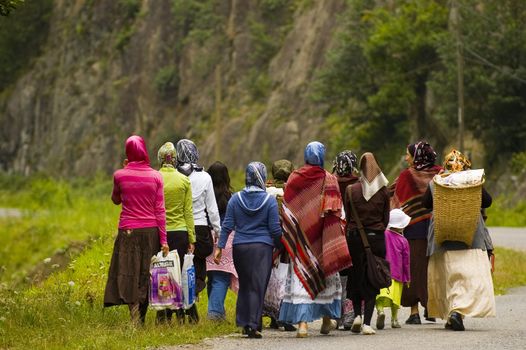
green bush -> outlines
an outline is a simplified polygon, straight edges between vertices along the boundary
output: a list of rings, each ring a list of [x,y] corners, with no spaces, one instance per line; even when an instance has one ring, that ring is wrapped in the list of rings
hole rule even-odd
[[[15,12],[12,12],[9,17],[0,16],[0,91],[16,80],[18,77],[33,60],[40,55],[42,46],[47,38],[49,30],[49,21],[53,7],[53,0],[41,0],[39,1],[26,1],[18,6]]]
[[[119,4],[123,9],[125,13],[125,17],[128,19],[135,19],[137,16],[141,8],[141,0],[119,0]]]
[[[171,65],[160,68],[157,73],[154,80],[157,91],[163,96],[165,96],[169,93],[177,94],[177,91],[179,86],[180,80],[178,72],[177,67],[173,65]]]
[[[122,52],[129,42],[131,38],[134,34],[135,33],[135,29],[132,25],[127,25],[119,31],[115,40],[115,42],[114,47],[118,50]]]

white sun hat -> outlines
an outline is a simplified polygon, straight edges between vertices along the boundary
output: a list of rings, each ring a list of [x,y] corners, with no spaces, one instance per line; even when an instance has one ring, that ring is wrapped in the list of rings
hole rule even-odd
[[[411,219],[411,217],[406,214],[400,209],[391,209],[390,214],[389,223],[387,228],[395,228],[402,229],[406,227],[409,223]]]

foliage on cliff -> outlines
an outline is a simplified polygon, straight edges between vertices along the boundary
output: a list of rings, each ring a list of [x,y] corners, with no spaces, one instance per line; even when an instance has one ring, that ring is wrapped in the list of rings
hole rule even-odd
[[[451,2],[443,0],[389,1],[365,0],[258,0],[236,1],[209,0],[109,1],[82,0],[25,2],[8,18],[0,18],[11,29],[0,32],[0,90],[0,169],[26,174],[42,171],[62,175],[92,175],[98,171],[109,173],[123,160],[123,141],[132,132],[144,135],[152,153],[165,141],[188,137],[198,142],[204,166],[217,159],[238,170],[253,158],[267,162],[285,157],[301,164],[303,146],[314,138],[328,144],[328,157],[345,148],[376,153],[387,172],[398,164],[407,143],[426,137],[440,153],[458,145],[456,69],[456,46],[461,43],[465,62],[466,148],[478,167],[485,167],[488,173],[497,173],[526,149],[526,4],[519,0],[472,0],[460,2],[461,39],[458,43],[451,24]]]

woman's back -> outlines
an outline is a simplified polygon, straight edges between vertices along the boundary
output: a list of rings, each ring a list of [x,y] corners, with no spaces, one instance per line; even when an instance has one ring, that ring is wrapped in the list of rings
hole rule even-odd
[[[360,183],[356,183],[347,188],[347,193],[346,200],[348,205],[350,205],[347,213],[346,211],[347,226],[350,231],[358,228],[358,226],[351,210],[351,206],[354,206],[362,224],[366,229],[382,231],[386,228],[389,221],[389,196],[387,188],[385,186],[379,190],[367,201],[364,199],[362,187]],[[350,190],[352,193],[352,198],[349,192]]]

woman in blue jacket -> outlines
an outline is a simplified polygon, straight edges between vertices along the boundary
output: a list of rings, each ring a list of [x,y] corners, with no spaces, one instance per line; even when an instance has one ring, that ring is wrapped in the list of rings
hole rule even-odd
[[[238,192],[229,200],[225,217],[222,224],[218,247],[215,252],[214,257],[215,262],[219,264],[222,250],[225,246],[229,235],[232,231],[236,232],[233,242],[233,258],[239,281],[239,288],[236,309],[236,324],[243,329],[249,338],[261,338],[263,302],[272,267],[272,255],[274,244],[281,234],[277,201],[273,196],[266,193],[265,186],[267,173],[264,164],[257,162],[252,162],[246,168],[246,186],[242,191]]]

